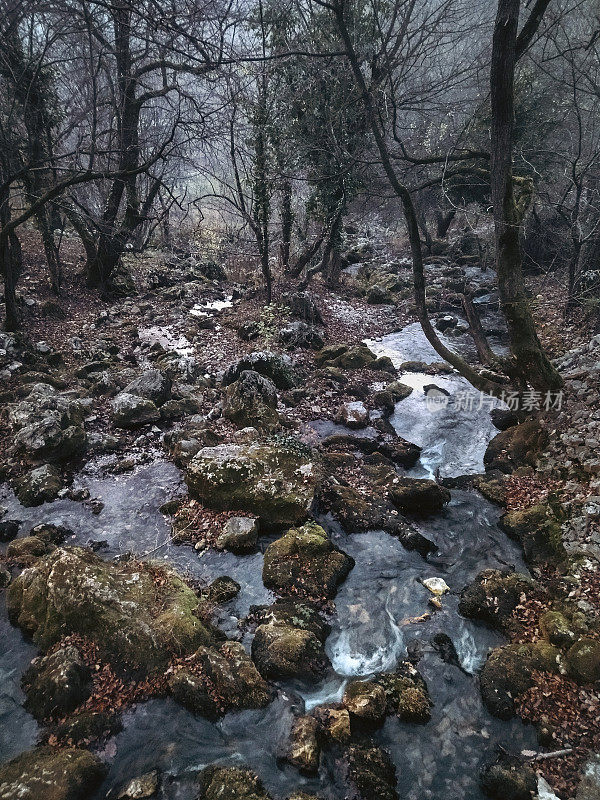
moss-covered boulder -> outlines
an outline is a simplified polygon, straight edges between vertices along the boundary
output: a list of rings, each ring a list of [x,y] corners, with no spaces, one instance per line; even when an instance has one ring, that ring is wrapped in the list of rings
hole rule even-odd
[[[495,763],[484,768],[481,774],[481,787],[485,795],[494,800],[530,800],[537,793],[537,775],[532,768],[516,759],[505,757]]]
[[[575,642],[576,635],[568,620],[561,612],[549,610],[543,613],[539,619],[540,634],[552,644],[558,647],[569,647]]]
[[[559,557],[563,554],[561,531],[561,526],[548,505],[538,504],[529,508],[510,511],[501,518],[500,525],[509,536],[520,543],[523,549],[526,560],[533,564],[540,564]]]
[[[255,513],[268,523],[292,524],[301,523],[306,519],[314,497],[318,476],[318,469],[312,451],[296,440],[290,438],[285,440],[246,444],[225,444],[214,447],[202,448],[189,462],[185,477],[191,495],[209,507],[224,510],[239,510]]]
[[[384,689],[375,682],[354,680],[347,685],[342,701],[351,716],[363,722],[375,725],[381,724],[385,718],[387,705],[387,699]]]
[[[501,719],[507,720],[515,715],[515,699],[529,689],[533,684],[533,670],[557,672],[559,668],[560,652],[553,646],[544,642],[531,644],[512,644],[497,648],[492,651],[482,669],[480,677],[480,688],[483,701],[490,713]]]
[[[44,746],[24,753],[0,767],[0,800],[59,800],[87,800],[92,796],[103,780],[106,770],[102,762],[88,751],[74,748],[60,749]]]
[[[430,699],[426,682],[416,668],[408,660],[399,664],[393,673],[383,673],[377,676],[374,680],[384,691],[386,698],[386,714],[398,716],[402,721],[420,723],[426,722],[430,719],[432,703]]]
[[[393,381],[384,388],[374,393],[373,397],[373,401],[376,407],[380,408],[388,415],[393,413],[397,403],[407,398],[412,392],[414,388],[397,381]]]
[[[535,419],[529,419],[519,425],[513,426],[495,436],[490,442],[484,455],[484,464],[487,470],[497,469],[506,473],[512,472],[515,468],[525,465],[535,466],[536,460],[540,452],[546,445],[549,439],[547,431],[541,427],[539,421]]]
[[[354,565],[353,559],[334,546],[323,528],[314,523],[308,523],[300,528],[290,530],[283,536],[270,544],[265,551],[263,567],[263,582],[266,587],[281,595],[292,594],[318,599],[332,599],[335,595],[338,586],[347,576]]]
[[[224,417],[243,427],[270,428],[278,422],[277,405],[277,391],[273,382],[269,379],[252,370],[243,370],[237,380],[226,387],[225,397],[222,404],[222,412]]]
[[[387,752],[380,748],[361,745],[353,745],[347,749],[342,764],[343,779],[346,785],[346,797],[350,800],[398,800],[398,795],[396,789],[396,770]]]
[[[516,607],[527,598],[537,596],[540,590],[533,580],[524,574],[491,569],[480,572],[472,583],[468,585],[462,590],[459,603],[459,613],[468,618],[479,620],[501,631],[506,631],[516,623],[511,617]]]
[[[290,732],[289,740],[285,754],[285,759],[303,774],[308,775],[314,775],[318,772],[320,757],[320,746],[318,740],[318,734],[319,726],[317,721],[313,716],[305,715],[295,719]]]
[[[391,501],[398,509],[404,513],[426,516],[441,511],[444,505],[450,501],[450,492],[432,480],[409,478],[398,478],[389,488],[388,494]]]
[[[249,770],[232,767],[220,767],[212,764],[201,772],[199,778],[199,789],[198,800],[271,800],[259,778]]]
[[[198,617],[199,599],[173,570],[155,564],[134,561],[106,562],[91,551],[80,547],[60,548],[40,559],[13,581],[7,592],[7,605],[10,618],[44,651],[68,634],[80,634],[93,640],[107,659],[146,671],[165,668],[173,654],[194,652],[199,646],[210,646],[218,640],[220,632]]]
[[[494,503],[501,506],[506,506],[507,494],[505,481],[503,477],[492,477],[480,476],[474,480],[474,485],[485,498]]]
[[[83,661],[79,652],[73,645],[68,645],[46,656],[34,659],[23,677],[22,683],[26,696],[25,706],[39,721],[52,716],[62,716],[71,712],[89,696],[91,687],[90,678],[90,671]]]
[[[376,357],[364,343],[352,346],[344,345],[335,345],[327,346],[318,353],[315,360],[316,366],[331,366],[345,370],[365,368],[395,373],[395,369],[389,357]]]
[[[8,545],[7,552],[7,557],[16,564],[23,567],[29,566],[42,556],[45,555],[53,549],[53,545],[49,544],[37,536],[31,536],[22,537],[15,539]]]
[[[329,630],[317,611],[313,607],[289,598],[278,601],[270,607],[251,608],[253,619],[259,623],[252,644],[252,657],[259,671],[265,678],[278,679],[293,677],[310,678],[318,677],[324,674],[330,663],[324,651],[324,643]]]
[[[600,641],[589,637],[582,637],[567,651],[566,658],[569,673],[579,682],[584,684],[593,683],[600,680]]]
[[[328,742],[339,744],[348,744],[351,738],[351,727],[349,711],[340,704],[330,704],[315,707],[312,712],[319,725],[319,731],[321,738]]]
[[[15,482],[15,494],[24,507],[35,507],[47,502],[51,502],[57,498],[64,485],[64,481],[58,469],[50,464],[44,464],[29,471]]]
[[[229,711],[264,707],[271,699],[269,688],[241,644],[234,642],[226,642],[218,650],[201,647],[190,657],[176,667],[169,677],[168,684],[173,697],[192,712],[213,719]]]

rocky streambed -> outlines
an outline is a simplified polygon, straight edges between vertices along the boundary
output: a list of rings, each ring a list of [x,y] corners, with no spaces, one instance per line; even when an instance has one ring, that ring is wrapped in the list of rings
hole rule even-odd
[[[401,378],[414,391],[393,405],[383,442],[397,462],[379,456],[382,428],[357,427],[351,418],[333,424],[316,419],[304,427],[305,440],[334,446],[325,467],[343,466],[349,459],[334,447],[359,444],[359,460],[377,481],[401,481],[394,491],[396,510],[368,505],[366,514],[387,524],[362,525],[341,510],[348,497],[334,484],[314,523],[302,525],[314,491],[310,451],[285,439],[260,447],[241,431],[231,443],[199,442],[186,452],[193,435],[175,437],[176,466],[158,451],[147,450],[148,463],[122,475],[104,474],[99,456],[75,475],[70,496],[25,508],[7,485],[3,490],[4,519],[20,520],[19,538],[31,540],[20,556],[27,576],[48,562],[43,579],[14,579],[9,591],[12,626],[3,606],[1,622],[2,722],[0,760],[15,758],[46,736],[44,715],[23,709],[22,676],[38,650],[16,625],[46,652],[65,647],[64,634],[71,634],[73,646],[86,648],[86,612],[102,627],[109,651],[122,645],[127,665],[147,674],[149,662],[162,659],[162,639],[175,625],[179,637],[167,646],[183,655],[167,669],[165,684],[124,704],[119,723],[86,742],[99,763],[75,765],[72,787],[56,797],[258,798],[297,798],[300,791],[328,800],[352,798],[481,798],[480,769],[494,759],[499,745],[513,754],[532,747],[535,733],[518,722],[494,719],[482,705],[477,672],[502,635],[458,613],[460,591],[485,568],[526,570],[519,547],[498,527],[499,509],[462,481],[449,490],[419,484],[434,505],[424,510],[411,479],[450,479],[483,472],[483,454],[494,433],[488,408],[472,408],[454,401],[467,387],[456,375],[421,372],[414,366]],[[251,545],[226,550],[174,544],[166,502],[185,495],[183,467],[191,494],[206,499],[210,487],[216,509],[250,512],[268,523]],[[261,374],[257,360],[231,372],[227,394],[232,414],[246,415],[249,393],[264,418],[275,412],[271,388],[247,373]],[[369,345],[375,359],[426,364],[438,360],[414,325]],[[94,598],[87,604],[66,593],[70,573],[59,551],[74,554],[81,598],[94,583]],[[3,775],[1,798],[16,797],[22,776]],[[333,368],[352,359],[343,351],[328,354]],[[285,376],[271,373],[268,383],[285,390]],[[206,609],[192,612],[191,586]],[[430,403],[428,386],[451,402]],[[116,563],[119,576],[105,574],[102,562]],[[408,445],[400,453],[389,444],[395,436]],[[248,469],[249,451],[253,466],[240,484],[239,471]],[[142,775],[141,788],[123,788]],[[301,483],[288,492],[292,472]],[[39,553],[31,549],[32,537],[41,542]],[[76,793],[83,777],[89,780],[82,794]],[[231,670],[231,688],[220,685]],[[240,532],[252,540],[252,525]],[[78,741],[71,728],[66,742]],[[122,413],[132,413],[128,399]]]

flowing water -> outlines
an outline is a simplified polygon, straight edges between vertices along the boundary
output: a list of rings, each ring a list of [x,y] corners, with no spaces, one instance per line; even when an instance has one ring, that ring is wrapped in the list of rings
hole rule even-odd
[[[216,724],[191,714],[170,700],[151,700],[125,713],[123,730],[106,743],[101,753],[111,770],[96,798],[104,798],[108,790],[156,766],[165,773],[162,798],[189,800],[195,796],[195,774],[206,764],[246,765],[256,771],[275,798],[283,798],[296,789],[316,792],[326,800],[342,800],[345,791],[336,782],[334,764],[325,757],[318,778],[305,779],[278,758],[295,714],[324,702],[339,700],[348,679],[393,669],[412,641],[419,640],[424,654],[419,664],[434,704],[430,723],[410,726],[390,717],[373,739],[388,749],[397,767],[399,797],[408,800],[481,800],[477,774],[483,763],[492,759],[498,742],[513,752],[533,745],[534,733],[519,722],[505,723],[493,719],[482,706],[476,675],[490,648],[502,640],[498,635],[457,615],[458,591],[482,569],[509,565],[524,569],[519,551],[497,527],[499,511],[474,491],[453,490],[451,504],[439,515],[417,523],[425,536],[435,542],[439,552],[426,561],[380,530],[348,536],[332,519],[325,519],[335,543],[355,559],[356,565],[338,592],[331,633],[325,646],[334,668],[318,686],[296,682],[282,684],[276,700],[263,710],[228,714]],[[0,504],[8,509],[4,517],[23,520],[22,535],[41,520],[64,525],[73,531],[72,543],[102,543],[101,554],[107,559],[124,552],[169,561],[185,574],[207,582],[226,573],[242,584],[240,594],[219,612],[218,622],[231,637],[252,604],[272,602],[273,597],[261,584],[262,553],[244,557],[209,551],[200,556],[190,547],[171,544],[169,523],[158,510],[162,503],[182,491],[181,475],[173,465],[160,459],[125,476],[103,476],[99,465],[89,464],[76,480],[105,505],[100,514],[94,514],[89,506],[64,499],[32,509],[23,509],[7,487],[0,496]],[[489,421],[489,407],[468,410],[455,401],[458,393],[469,389],[459,377],[409,374],[400,378],[415,387],[409,398],[399,403],[391,420],[398,434],[424,447],[421,460],[409,474],[451,476],[482,471],[484,447],[496,431]],[[0,761],[11,757],[33,745],[40,730],[21,705],[20,676],[36,651],[1,614],[0,711],[2,722]],[[405,360],[438,361],[415,325],[403,331],[368,344],[379,354],[389,354],[397,365]],[[444,663],[428,642],[439,631],[452,637],[462,668]],[[428,605],[429,593],[420,580],[435,576],[443,577],[451,591],[442,598],[443,610],[434,613]],[[422,389],[429,382],[449,392],[448,403],[433,410]]]

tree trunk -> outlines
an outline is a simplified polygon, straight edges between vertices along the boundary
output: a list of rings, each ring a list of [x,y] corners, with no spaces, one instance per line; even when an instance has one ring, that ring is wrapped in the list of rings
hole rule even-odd
[[[286,272],[289,272],[290,262],[290,257],[293,222],[292,199],[292,183],[288,180],[284,180],[282,187],[281,207],[280,211],[281,227],[281,244],[280,257],[282,269]]]
[[[20,327],[20,317],[17,304],[15,291],[17,280],[22,268],[22,255],[20,243],[16,234],[12,232],[8,237],[2,237],[0,248],[0,257],[2,266],[5,300],[5,330],[14,331]]]
[[[294,265],[290,267],[289,271],[292,277],[299,277],[305,268],[316,255],[324,241],[324,235],[320,234],[298,257]]]
[[[60,292],[62,280],[62,266],[58,249],[56,245],[50,219],[44,208],[36,216],[36,221],[42,240],[47,263],[50,275],[50,281],[52,290],[57,296]]]
[[[449,229],[456,215],[456,209],[451,209],[445,213],[440,210],[437,214],[437,237],[440,239],[444,239],[447,235]]]
[[[532,188],[530,182],[520,181],[523,191],[521,198],[515,199],[515,183],[512,170],[512,157],[514,118],[514,77],[520,0],[499,0],[493,39],[491,75],[491,186],[494,215],[498,285],[501,307],[507,322],[511,351],[517,371],[524,386],[528,383],[539,391],[562,387],[562,380],[548,359],[538,338],[526,293],[522,269],[522,257],[520,243],[520,228]]]

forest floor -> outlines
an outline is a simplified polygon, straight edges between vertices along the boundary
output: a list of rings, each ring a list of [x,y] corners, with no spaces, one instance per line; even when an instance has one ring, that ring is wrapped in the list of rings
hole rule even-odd
[[[159,253],[128,257],[128,265],[136,276],[137,294],[105,301],[84,286],[82,253],[73,239],[64,239],[61,249],[65,271],[63,295],[57,299],[49,289],[36,235],[29,231],[23,240],[26,263],[21,289],[24,314],[23,337],[31,357],[25,367],[10,368],[9,358],[3,374],[2,402],[6,404],[26,395],[28,385],[50,373],[60,389],[79,388],[94,398],[93,415],[85,429],[99,441],[115,434],[111,416],[111,398],[136,372],[173,348],[197,361],[205,387],[194,413],[210,418],[216,433],[228,441],[236,427],[214,411],[220,403],[219,376],[228,365],[256,350],[280,349],[279,334],[292,321],[285,297],[295,289],[292,281],[277,281],[273,303],[265,310],[260,293],[199,276],[187,258],[173,259],[174,267],[168,281],[162,281],[164,256]],[[532,573],[553,599],[560,598],[587,617],[589,637],[599,638],[600,600],[600,341],[582,313],[564,321],[564,293],[561,283],[553,276],[537,275],[528,279],[541,341],[566,378],[561,407],[539,415],[549,440],[536,459],[503,479],[503,499],[507,512],[523,511],[559,499],[564,554],[551,562],[531,564]],[[544,744],[549,751],[570,750],[569,754],[540,761],[535,765],[561,797],[574,798],[582,768],[591,753],[600,753],[600,693],[595,684],[583,685],[560,672],[539,674],[531,687],[517,699],[518,715],[546,731]],[[408,268],[397,286],[388,281],[401,254],[377,251],[366,255],[360,279],[345,274],[334,293],[317,278],[309,289],[322,315],[327,345],[353,345],[400,330],[415,319],[410,296],[410,276]],[[315,365],[315,349],[293,348],[294,362],[308,377],[301,390],[287,394],[282,426],[294,431],[316,418],[336,422],[344,404],[359,402],[370,412],[376,409],[372,388],[378,377],[368,365],[346,372],[342,382]],[[106,461],[106,469],[121,473],[151,459],[165,426],[160,430],[119,430],[116,453]],[[191,507],[180,509],[188,537],[200,548],[209,545],[221,528],[225,517],[192,501]],[[534,642],[540,639],[539,618],[556,603],[521,603],[513,613],[519,623],[513,636],[515,642]],[[433,261],[431,266],[438,288],[431,314],[435,316],[456,313],[444,259]],[[104,394],[81,366],[106,359],[111,350],[118,354],[116,368],[124,373]],[[3,478],[15,483],[31,466],[25,457],[15,457],[3,464]],[[0,446],[8,452],[13,434],[6,413],[0,419]],[[369,289],[387,280],[385,302],[368,302]],[[66,466],[66,484],[81,463],[76,461]],[[360,476],[348,476],[350,483],[360,484]]]

